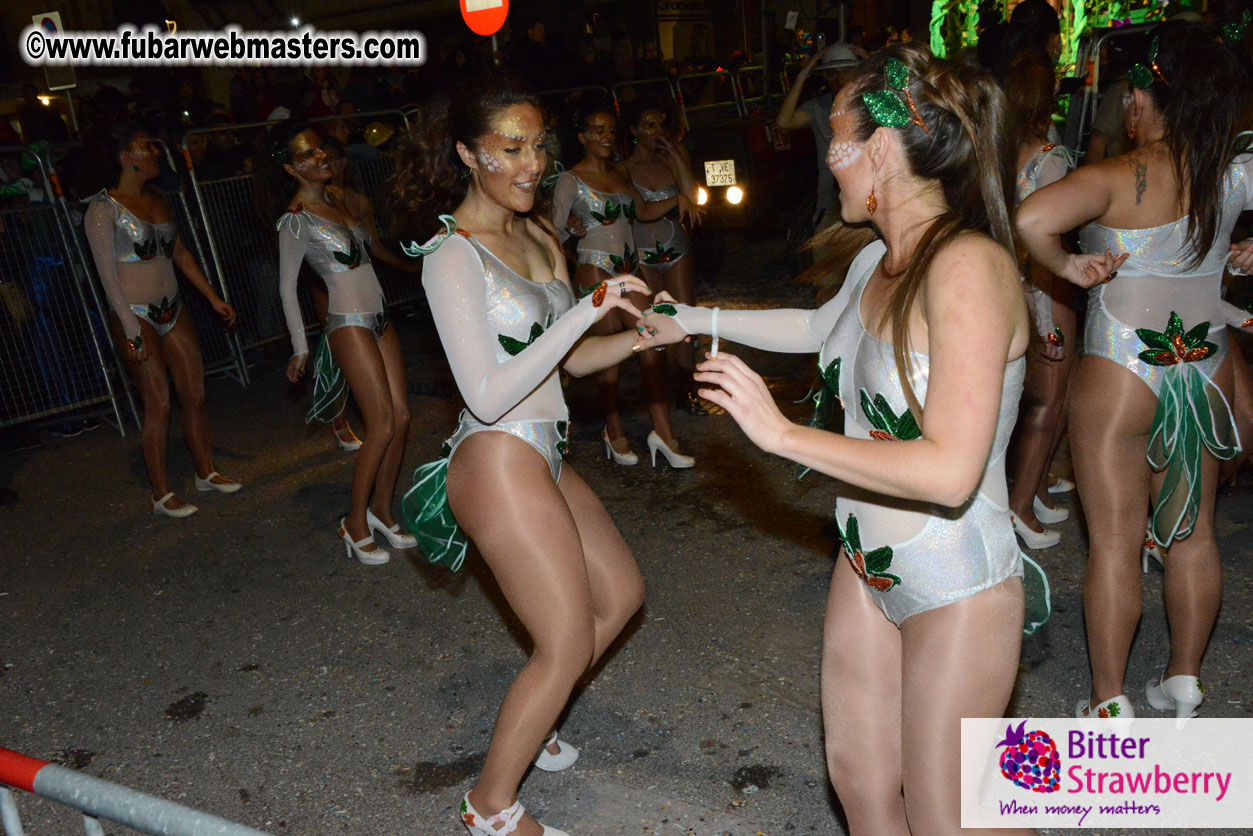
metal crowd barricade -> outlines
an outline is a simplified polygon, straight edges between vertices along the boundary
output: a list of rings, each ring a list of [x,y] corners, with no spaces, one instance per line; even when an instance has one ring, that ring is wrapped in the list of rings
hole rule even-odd
[[[734,76],[729,70],[716,70],[687,74],[678,76],[675,83],[682,116],[688,130],[719,125],[729,119],[742,117],[746,114],[739,96]],[[725,91],[714,91],[730,97],[726,100],[703,103],[691,103],[690,100],[698,99],[702,92],[694,89],[693,84],[702,79],[707,80],[705,85],[714,84],[724,87]]]
[[[735,74],[737,92],[745,114],[754,109],[769,109],[773,98],[785,96],[790,86],[786,71],[775,74],[769,73],[763,65],[740,67]],[[756,81],[755,77],[759,79],[760,88],[751,91],[753,95],[746,95],[744,87],[746,79]]]
[[[107,403],[119,432],[125,435],[118,389],[129,399],[129,392],[114,379],[115,369],[107,359],[114,356],[102,307],[88,278],[87,257],[73,226],[75,222],[63,195],[55,169],[40,153],[19,147],[9,150],[35,162],[46,199],[0,211],[0,428]],[[130,401],[131,415],[135,416],[134,403]]]
[[[104,836],[101,819],[156,836],[268,836],[264,832],[241,824],[61,766],[34,758],[0,747],[0,823],[6,836],[24,836],[15,796],[5,784],[81,811],[86,836]]]
[[[249,380],[237,331],[225,328],[221,319],[198,291],[180,281],[180,296],[197,334],[206,375],[223,374],[246,386]],[[200,225],[198,213],[193,212],[186,194],[180,189],[166,192],[183,244],[192,255],[217,293],[229,301],[219,280],[211,268],[209,255],[203,242],[204,232]],[[159,140],[154,140],[163,151],[171,168],[177,173],[179,169],[169,148]]]
[[[1101,91],[1102,59],[1103,48],[1112,40],[1145,34],[1156,27],[1158,23],[1148,23],[1101,30],[1086,37],[1080,42],[1076,55],[1076,72],[1085,72],[1088,64],[1092,64],[1090,83],[1085,84],[1081,92],[1071,96],[1071,104],[1064,127],[1062,143],[1068,147],[1086,149],[1088,138],[1098,110],[1107,91]]]
[[[252,174],[202,180],[187,151],[187,140],[191,135],[227,132],[237,133],[265,130],[278,122],[268,121],[190,130],[184,137],[181,148],[188,161],[188,175],[201,220],[208,257],[205,262],[215,273],[223,296],[236,308],[237,320],[235,331],[242,351],[285,337],[287,330],[278,289],[277,241],[274,224],[277,219],[262,219],[255,208]],[[390,225],[383,185],[394,163],[384,154],[367,159],[355,159],[349,148],[349,162],[358,187],[373,204],[377,228],[386,242]],[[404,280],[394,277],[386,265],[374,264],[389,307],[416,302],[421,296],[420,283],[405,275]],[[401,128],[408,128],[407,116],[397,109],[310,120],[316,123],[339,120],[397,120]],[[299,293],[302,314],[307,326],[317,322],[308,293]]]
[[[670,77],[656,77],[627,82],[621,82],[613,85],[611,92],[615,108],[621,116],[623,104],[630,104],[630,100],[626,99],[624,92],[629,89],[633,93],[636,100],[651,97],[659,96],[678,106],[679,100]]]

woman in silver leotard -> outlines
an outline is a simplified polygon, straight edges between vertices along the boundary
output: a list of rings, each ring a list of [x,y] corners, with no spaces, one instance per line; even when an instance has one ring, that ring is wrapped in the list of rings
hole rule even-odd
[[[668,113],[659,103],[648,102],[635,109],[631,127],[634,147],[625,164],[640,194],[648,201],[661,201],[684,193],[694,200],[697,193],[697,185],[681,147],[673,143],[667,129]],[[655,291],[663,289],[681,302],[695,305],[695,266],[689,238],[678,212],[675,208],[655,222],[637,221],[633,229],[643,277]],[[694,373],[695,347],[690,341],[673,346],[671,355],[684,376],[679,406],[698,416],[704,411],[695,395]]]
[[[116,345],[145,407],[141,435],[144,460],[152,490],[152,512],[161,516],[184,517],[196,512],[196,506],[184,502],[170,489],[166,472],[171,377],[178,395],[183,419],[183,434],[196,470],[195,486],[201,491],[234,492],[241,486],[217,473],[213,465],[199,344],[189,319],[180,316],[182,306],[174,268],[175,264],[230,327],[236,318],[233,309],[217,294],[180,238],[168,202],[145,185],[159,175],[158,152],[151,139],[135,125],[122,124],[109,135],[121,170],[115,187],[97,194],[85,213],[84,226],[105,295],[111,308],[108,319]]]
[[[843,549],[832,579],[824,636],[822,691],[828,769],[853,834],[922,832],[960,833],[960,718],[1002,716],[1014,683],[1024,622],[1023,563],[1010,525],[1003,458],[1015,414],[1031,327],[1013,254],[1006,198],[1004,96],[984,71],[933,58],[924,48],[904,44],[866,59],[835,99],[828,163],[840,187],[841,214],[846,223],[873,222],[882,236],[857,256],[838,295],[816,311],[723,311],[660,305],[643,322],[669,341],[686,332],[712,335],[775,351],[818,352],[825,389],[810,427],[797,426],[781,414],[763,380],[737,358],[720,355],[697,366],[702,395],[726,409],[756,445],[841,480],[836,512]],[[845,410],[845,435],[824,431],[838,398]]]
[[[1220,302],[1220,285],[1237,215],[1253,205],[1253,159],[1236,135],[1249,82],[1239,61],[1203,27],[1171,22],[1156,29],[1149,52],[1131,72],[1124,119],[1136,147],[1127,154],[1088,165],[1028,198],[1018,212],[1018,226],[1030,254],[1055,273],[1090,290],[1084,349],[1071,406],[1071,446],[1091,544],[1083,597],[1093,684],[1089,698],[1079,701],[1076,714],[1135,716],[1123,684],[1130,648],[1143,609],[1139,557],[1150,500],[1149,538],[1161,546],[1171,546],[1165,565],[1171,652],[1163,675],[1154,677],[1143,690],[1149,705],[1186,718],[1205,698],[1197,678],[1222,595],[1222,571],[1212,524],[1219,461],[1236,456],[1241,444],[1228,406],[1233,383]],[[1062,251],[1060,235],[1080,225],[1081,255]],[[1243,260],[1253,241],[1235,247]]]
[[[307,263],[326,282],[329,297],[326,324],[315,362],[314,406],[309,416],[329,420],[342,411],[350,388],[365,420],[366,436],[355,459],[350,509],[336,528],[348,554],[367,566],[386,563],[391,555],[374,541],[375,532],[397,549],[416,547],[416,539],[402,531],[391,510],[409,425],[409,411],[400,344],[385,315],[383,294],[369,257],[374,245],[373,223],[351,214],[342,191],[328,185],[332,175],[332,160],[321,137],[301,121],[289,120],[270,128],[269,144],[273,162],[299,185],[285,213],[277,220],[280,294],[294,350],[287,369],[287,378],[294,383],[304,375],[309,358],[303,315],[296,294],[300,264]]]
[[[637,276],[621,275],[601,283],[577,302],[555,232],[535,206],[535,194],[545,167],[544,128],[536,100],[507,76],[491,73],[467,81],[422,110],[407,150],[400,153],[395,181],[398,213],[429,233],[438,215],[446,230],[410,252],[424,252],[423,284],[440,338],[466,408],[440,459],[421,467],[401,506],[430,560],[457,569],[472,539],[533,643],[534,651],[505,695],[481,775],[461,802],[459,814],[471,836],[494,836],[522,827],[537,828],[518,799],[519,784],[532,764],[550,772],[571,766],[578,750],[556,737],[555,725],[577,682],[596,662],[643,601],[643,582],[633,557],[603,506],[572,466],[561,462],[569,422],[558,368],[580,377],[620,362],[634,353],[637,331],[588,337],[592,325],[614,311],[639,318],[628,294],[647,294],[647,286]],[[542,827],[548,836],[566,836],[552,827]]]
[[[569,218],[578,219],[578,266],[574,277],[580,293],[614,276],[639,273],[639,252],[631,230],[635,221],[655,220],[681,204],[690,209],[691,201],[679,194],[658,202],[646,202],[635,188],[628,170],[616,160],[616,118],[609,107],[592,107],[582,114],[578,137],[586,152],[581,162],[561,174],[554,189],[550,218],[564,240],[570,236]],[[694,459],[681,453],[670,424],[664,358],[661,353],[647,352],[639,355],[653,429],[647,439],[654,466],[658,451],[674,467],[693,467]],[[621,465],[634,465],[639,461],[626,440],[619,409],[618,367],[610,368],[596,375],[606,424],[602,436],[606,457]],[[633,328],[635,323],[613,313],[598,324],[592,333],[607,335]],[[642,296],[633,300],[636,305],[644,305],[648,299]]]

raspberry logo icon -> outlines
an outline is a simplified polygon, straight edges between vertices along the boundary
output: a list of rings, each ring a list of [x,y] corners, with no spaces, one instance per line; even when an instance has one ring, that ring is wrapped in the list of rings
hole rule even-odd
[[[1000,756],[999,764],[1003,776],[1016,785],[1033,792],[1046,793],[1056,792],[1059,788],[1060,778],[1060,760],[1057,746],[1049,734],[1040,730],[1025,731],[1026,720],[1015,729],[1011,724],[1007,727],[1004,740],[998,743],[997,747],[1006,747]]]

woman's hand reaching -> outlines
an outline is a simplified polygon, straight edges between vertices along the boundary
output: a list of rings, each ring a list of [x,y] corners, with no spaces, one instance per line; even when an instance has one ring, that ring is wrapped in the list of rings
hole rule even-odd
[[[710,388],[702,388],[697,391],[698,396],[721,407],[734,418],[749,439],[765,452],[778,453],[782,448],[782,439],[793,425],[780,411],[762,378],[737,357],[726,353],[721,353],[715,358],[709,357],[698,365],[694,379]]]
[[[293,383],[298,382],[304,374],[309,355],[306,353],[291,356],[286,371],[286,378]]]

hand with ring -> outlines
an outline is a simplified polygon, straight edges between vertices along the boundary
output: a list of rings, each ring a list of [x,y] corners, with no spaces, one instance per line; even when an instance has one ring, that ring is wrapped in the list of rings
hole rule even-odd
[[[589,292],[584,301],[591,303],[596,312],[594,322],[599,322],[611,310],[619,308],[633,319],[642,318],[642,313],[627,297],[632,293],[648,295],[650,291],[647,284],[642,278],[632,275],[625,275],[615,278],[614,282],[602,282]],[[619,288],[617,294],[606,292],[615,285]]]

